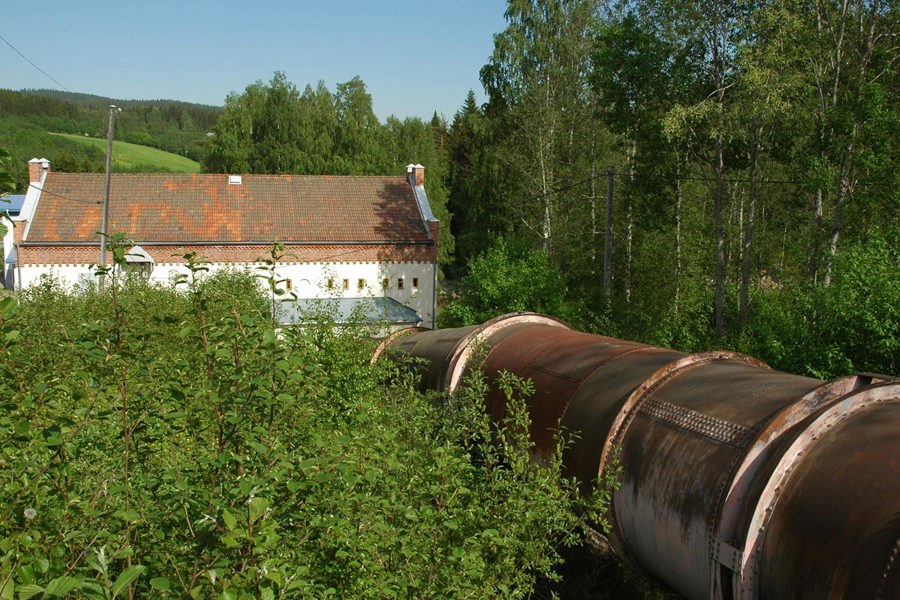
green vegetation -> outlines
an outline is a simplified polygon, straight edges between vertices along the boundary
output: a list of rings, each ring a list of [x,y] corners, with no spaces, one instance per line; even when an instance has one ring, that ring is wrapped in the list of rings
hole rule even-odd
[[[9,152],[2,148],[0,148],[0,195],[4,195],[13,191],[15,184],[11,174],[10,173],[10,157]]]
[[[565,290],[566,307],[582,306],[571,321],[579,327],[688,351],[725,347],[751,352],[778,368],[827,378],[862,369],[898,374],[897,277],[864,278],[861,272],[897,273],[900,208],[900,78],[897,71],[898,47],[890,42],[900,25],[900,14],[891,2],[680,2],[657,0],[647,2],[508,0],[506,29],[495,36],[493,53],[480,74],[489,102],[478,107],[471,93],[450,124],[446,141],[450,157],[448,208],[457,245],[455,259],[446,272],[461,278],[462,288],[445,313],[446,322],[463,322],[521,306],[520,297],[537,307],[552,306],[542,289]],[[498,239],[543,253],[553,268],[534,272],[493,249]],[[612,235],[605,235],[608,169],[613,173]],[[533,274],[535,294],[529,294],[518,279],[521,270]],[[602,286],[604,267],[610,267],[612,279],[608,295]],[[494,291],[508,289],[500,303]]]
[[[116,141],[113,146],[112,162],[114,170],[119,171],[142,172],[158,172],[165,171],[172,172],[195,173],[200,172],[200,164],[188,158],[159,150],[155,148],[120,141]],[[54,134],[98,150],[106,153],[107,140],[80,136],[69,134]]]
[[[584,326],[581,322],[587,310],[582,304],[569,298],[565,279],[562,273],[552,264],[544,253],[520,244],[518,248],[513,248],[501,238],[497,243],[470,263],[468,272],[460,282],[460,295],[446,305],[441,313],[442,327],[465,326],[481,323],[501,314],[526,311],[545,313]]]
[[[894,342],[900,335],[892,310],[896,290],[856,275],[868,269],[896,269],[896,254],[886,251],[900,236],[900,102],[899,50],[891,41],[900,27],[897,8],[889,1],[718,3],[508,0],[505,29],[494,37],[494,50],[480,73],[489,100],[480,107],[471,91],[449,125],[442,118],[377,121],[365,84],[358,76],[329,90],[322,82],[299,88],[279,72],[228,96],[222,110],[169,101],[123,102],[116,139],[154,146],[197,159],[208,172],[398,174],[409,161],[426,165],[428,195],[441,224],[441,267],[459,293],[446,303],[445,323],[471,322],[511,308],[551,311],[581,327],[687,351],[720,347],[748,350],[780,367],[825,376],[862,368],[897,372]],[[22,190],[26,159],[47,155],[57,170],[102,171],[103,153],[47,131],[104,139],[109,99],[42,91],[25,93],[0,90],[0,138],[10,150],[14,179]],[[612,187],[612,221],[606,223],[607,190]],[[547,295],[547,289],[566,294],[562,304]],[[531,279],[515,275],[539,265]],[[861,331],[852,345],[842,338]]]
[[[778,367],[821,376],[841,375],[852,369],[897,370],[895,347],[900,331],[891,309],[897,288],[854,278],[854,294],[842,284],[864,260],[897,269],[896,254],[873,252],[900,236],[900,170],[897,165],[900,131],[898,49],[889,42],[900,17],[889,2],[740,3],[712,3],[510,0],[507,4],[507,27],[495,37],[494,51],[480,74],[489,102],[479,107],[471,91],[451,122],[389,119],[378,124],[363,82],[357,77],[331,92],[322,84],[300,91],[280,73],[229,97],[216,127],[205,169],[234,172],[395,174],[410,160],[427,165],[427,188],[441,222],[441,264],[446,276],[456,281],[441,320],[445,325],[478,322],[507,310],[544,310],[565,318],[578,327],[688,351],[723,347],[750,351]],[[852,310],[843,299],[870,292],[879,300],[865,302],[866,311]],[[864,337],[851,345],[826,329],[846,335],[854,328]],[[610,236],[605,217],[609,185],[613,187]],[[606,268],[612,274],[608,290],[603,286]]]
[[[387,362],[369,365],[373,345],[353,333],[324,326],[275,334],[266,299],[250,275],[231,273],[205,276],[206,265],[190,254],[191,274],[169,288],[113,277],[102,294],[94,286],[67,292],[49,279],[0,305],[0,598],[63,597],[74,594],[84,598],[290,598],[528,597],[539,579],[548,585],[556,578],[561,550],[579,541],[584,518],[600,524],[607,493],[586,500],[561,474],[559,457],[544,467],[529,461],[528,420],[523,401],[530,385],[507,375],[492,383],[476,376],[456,399],[418,394],[406,375]],[[482,406],[486,385],[498,385],[507,395],[510,412],[503,423],[490,423]],[[112,255],[122,264],[125,246],[116,244]]]
[[[688,351],[722,347],[748,352],[783,370],[829,378],[860,370],[900,375],[900,80],[896,39],[900,14],[887,0],[756,3],[509,0],[506,25],[480,75],[489,99],[480,107],[471,91],[452,120],[376,119],[364,82],[357,77],[329,91],[322,82],[300,90],[280,73],[229,96],[221,109],[168,101],[125,102],[79,95],[0,91],[0,158],[0,187],[24,189],[27,159],[47,156],[57,171],[102,171],[109,103],[125,107],[117,122],[117,152],[129,141],[196,160],[208,172],[398,174],[409,161],[426,165],[428,196],[441,223],[441,266],[455,284],[439,319],[446,325],[471,324],[511,310],[535,310],[555,315],[582,329]],[[106,290],[64,291],[49,281],[0,304],[0,598],[61,597],[72,591],[84,597],[526,597],[540,580],[552,589],[561,547],[575,542],[583,518],[596,519],[553,464],[545,468],[529,463],[521,401],[529,382],[475,380],[455,399],[419,395],[404,375],[386,364],[368,365],[370,346],[326,326],[276,335],[266,303],[253,281],[237,273],[203,277],[205,267],[193,257],[193,275],[171,289],[118,280]],[[513,409],[504,424],[487,423],[481,405],[485,385],[502,385]],[[605,223],[609,171],[613,176],[612,223]],[[148,170],[145,159],[124,158],[120,169]],[[611,270],[611,287],[603,289],[604,266]]]
[[[27,188],[28,178],[27,161],[33,158],[47,158],[53,161],[52,169],[69,172],[103,172],[105,165],[105,151],[100,151],[52,134],[23,118],[0,118],[0,137],[8,149],[11,157],[10,172],[15,183],[15,190],[23,194]]]
[[[0,142],[12,155],[13,175],[19,191],[27,185],[27,161],[34,157],[50,159],[53,170],[68,172],[103,172],[105,165],[105,142],[107,133],[109,105],[114,104],[124,109],[116,118],[115,141],[151,147],[199,162],[206,157],[209,134],[221,109],[212,107],[169,100],[144,101],[120,100],[48,90],[14,91],[0,89]],[[186,166],[170,167],[167,160],[158,167],[156,158],[146,161],[140,159],[121,168],[139,171],[165,170],[182,172],[188,170]],[[86,139],[103,140],[99,147],[89,147],[53,133],[68,134],[82,140]],[[197,168],[191,165],[190,172]]]
[[[209,172],[234,173],[377,175],[394,176],[405,173],[406,164],[421,163],[427,167],[426,185],[430,204],[435,216],[443,223],[451,222],[447,206],[448,191],[445,182],[448,171],[448,158],[443,148],[447,125],[436,115],[428,124],[417,118],[398,119],[391,116],[383,126],[374,114],[371,97],[359,76],[339,85],[333,94],[320,81],[315,88],[308,84],[302,93],[281,72],[276,72],[268,83],[257,81],[247,86],[243,92],[230,94],[215,127],[204,169]],[[440,263],[448,266],[453,261],[454,239],[449,227],[442,227],[440,233]]]

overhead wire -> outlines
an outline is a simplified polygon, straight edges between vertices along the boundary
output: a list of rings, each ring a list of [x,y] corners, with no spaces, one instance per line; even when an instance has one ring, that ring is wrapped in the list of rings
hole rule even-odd
[[[26,56],[1,35],[0,34],[0,39],[15,52],[37,70],[65,91],[72,93],[69,89],[45,71]]]
[[[30,182],[28,187],[38,190],[42,195],[45,194],[61,198],[78,204],[91,205],[100,204],[102,200],[93,200],[95,201],[74,198],[57,193],[42,188]]]
[[[545,195],[561,193],[592,182],[601,181],[606,181],[609,175],[605,171],[565,185],[551,188],[542,193],[538,193],[524,198],[526,202],[540,199]],[[810,182],[796,180],[758,179],[756,185],[805,185]],[[853,184],[857,187],[888,187],[891,183],[882,181],[860,181]],[[698,181],[709,182],[715,178],[707,178],[700,175],[679,176],[680,181]],[[724,178],[723,183],[750,183],[750,178]],[[620,182],[629,182],[630,176],[620,172],[614,172],[613,177]]]

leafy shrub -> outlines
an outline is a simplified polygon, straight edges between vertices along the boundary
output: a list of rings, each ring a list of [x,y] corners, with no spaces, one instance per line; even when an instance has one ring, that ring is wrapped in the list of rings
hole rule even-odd
[[[741,350],[759,357],[775,368],[827,379],[862,371],[895,374],[900,373],[900,286],[896,275],[900,266],[897,240],[890,242],[877,235],[872,235],[866,243],[849,248],[837,256],[830,285],[820,284],[812,287],[788,286],[780,289],[755,289],[747,327],[737,344]]]
[[[553,579],[560,546],[573,542],[585,518],[596,518],[608,497],[600,494],[587,508],[556,462],[546,467],[528,462],[527,418],[521,401],[529,386],[510,377],[503,382],[511,407],[507,423],[491,424],[482,412],[483,384],[477,380],[454,401],[419,395],[409,380],[388,363],[369,365],[372,347],[359,332],[293,328],[276,336],[272,320],[251,276],[230,273],[204,279],[203,262],[190,255],[192,274],[170,288],[112,278],[103,292],[91,287],[68,292],[50,280],[0,304],[0,597],[184,597],[201,598],[526,597],[539,577]],[[115,247],[113,257],[123,261],[123,248]]]
[[[482,322],[502,314],[523,311],[537,312],[555,316],[564,320],[579,319],[584,312],[579,304],[569,298],[565,278],[544,253],[521,245],[516,247],[502,238],[490,248],[470,261],[468,274],[462,278],[459,297],[454,299],[445,307],[440,316],[442,326],[463,326]]]

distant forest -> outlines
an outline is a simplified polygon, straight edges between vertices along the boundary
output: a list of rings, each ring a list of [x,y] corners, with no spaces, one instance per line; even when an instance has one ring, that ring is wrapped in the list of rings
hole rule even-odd
[[[825,377],[857,370],[900,371],[900,160],[900,10],[889,0],[829,0],[746,3],[655,0],[637,3],[588,0],[509,0],[506,27],[494,37],[494,50],[479,73],[489,101],[482,105],[464,91],[453,119],[376,119],[365,83],[358,77],[329,89],[322,83],[297,86],[279,72],[228,96],[220,109],[170,101],[124,103],[115,138],[145,144],[196,158],[207,172],[398,174],[407,162],[424,163],[429,197],[441,222],[442,270],[451,285],[442,310],[443,325],[464,325],[513,309],[553,313],[584,329],[691,351],[726,346],[758,356],[778,368]],[[99,170],[104,158],[47,135],[46,130],[105,136],[108,99],[54,93],[0,91],[0,145],[10,149],[18,178],[30,156],[47,156],[59,170]]]
[[[203,162],[208,152],[208,134],[214,126],[222,108],[169,100],[119,100],[84,94],[45,90],[0,90],[0,146],[9,151],[12,158],[11,168],[18,189],[23,190],[27,182],[27,159],[48,157],[54,170],[70,172],[101,172],[105,166],[105,153],[51,134],[64,133],[105,139],[107,135],[109,108],[111,103],[124,109],[117,117],[115,139],[156,148]]]

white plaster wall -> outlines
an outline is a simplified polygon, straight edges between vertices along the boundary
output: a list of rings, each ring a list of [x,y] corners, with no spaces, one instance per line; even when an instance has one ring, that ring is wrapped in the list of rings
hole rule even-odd
[[[40,281],[41,277],[46,275],[51,277],[59,282],[66,287],[72,287],[79,282],[81,277],[87,278],[92,276],[90,268],[86,265],[57,265],[53,266],[47,265],[30,265],[19,268],[14,266],[17,281],[16,288],[25,288],[36,284]],[[21,279],[18,278],[21,272]]]
[[[2,257],[3,262],[0,266],[0,272],[5,276],[8,269],[12,269],[11,265],[6,265],[6,259],[13,252],[15,237],[15,228],[25,228],[22,217],[13,217],[10,219],[0,218],[0,223],[7,229],[2,239],[3,252]],[[2,204],[0,204],[0,210],[2,210]]]
[[[288,278],[291,283],[291,291],[299,298],[356,297],[379,297],[386,295],[415,310],[422,319],[422,325],[430,327],[433,319],[434,281],[433,265],[426,263],[280,263],[276,265],[276,275],[281,289],[286,289]],[[20,286],[26,287],[36,284],[42,275],[50,275],[67,287],[72,287],[81,281],[93,279],[93,273],[88,265],[66,265],[62,266],[22,266]],[[177,274],[189,275],[189,270],[185,264],[154,264],[150,280],[162,284],[169,284]],[[247,269],[256,274],[263,275],[256,264],[213,263],[207,265],[207,275],[223,269]],[[382,289],[382,282],[386,277],[389,282],[387,290]],[[361,278],[365,281],[365,287],[360,289],[357,284]],[[348,289],[343,289],[343,279],[348,280]],[[328,288],[328,279],[334,280],[333,288]],[[403,278],[403,289],[399,288],[398,281]],[[267,286],[267,282],[261,278],[260,285]],[[418,286],[412,285],[418,277]]]

